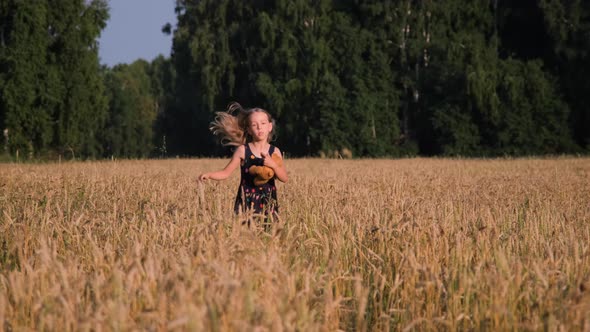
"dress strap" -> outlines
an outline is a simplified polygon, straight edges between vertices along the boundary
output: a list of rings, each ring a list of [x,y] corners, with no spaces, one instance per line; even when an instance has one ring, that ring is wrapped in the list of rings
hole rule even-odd
[[[251,149],[250,148],[248,143],[243,144],[245,145],[245,159],[247,160],[250,156],[252,153]]]
[[[275,146],[274,145],[270,145],[269,150],[269,156],[272,156],[275,150]]]

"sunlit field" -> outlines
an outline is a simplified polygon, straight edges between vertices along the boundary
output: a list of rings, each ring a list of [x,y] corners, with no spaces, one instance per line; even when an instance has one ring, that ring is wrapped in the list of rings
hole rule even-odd
[[[352,160],[295,159],[285,161],[291,181],[278,187],[282,220],[266,232],[259,225],[243,226],[232,210],[240,172],[223,182],[197,183],[198,174],[224,167],[226,159],[88,162],[52,164],[0,164],[0,330],[108,331],[113,330],[310,331],[539,330],[590,331],[590,158],[564,158],[556,159],[479,160],[445,159]]]

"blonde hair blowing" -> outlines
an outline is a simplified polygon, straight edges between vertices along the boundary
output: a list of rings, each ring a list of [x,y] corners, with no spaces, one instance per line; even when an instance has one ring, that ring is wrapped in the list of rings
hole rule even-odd
[[[222,145],[229,146],[239,146],[244,144],[252,138],[248,135],[249,117],[253,112],[263,112],[267,115],[270,122],[274,122],[270,114],[265,110],[260,108],[244,109],[242,107],[239,103],[235,102],[229,105],[226,112],[217,112],[215,120],[211,124],[210,129],[213,133],[215,135],[220,137]],[[272,131],[268,138],[270,143],[272,137]],[[231,114],[237,111],[236,115]]]

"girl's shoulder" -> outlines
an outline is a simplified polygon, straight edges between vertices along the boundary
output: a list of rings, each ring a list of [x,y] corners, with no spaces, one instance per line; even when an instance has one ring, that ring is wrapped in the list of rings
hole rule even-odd
[[[269,150],[272,150],[271,155],[275,153],[277,153],[280,157],[281,155],[281,159],[283,157],[282,154],[281,150],[276,146],[272,145],[271,145]]]
[[[246,145],[241,145],[235,148],[234,155],[235,157],[239,157],[240,159],[244,160],[246,156]]]

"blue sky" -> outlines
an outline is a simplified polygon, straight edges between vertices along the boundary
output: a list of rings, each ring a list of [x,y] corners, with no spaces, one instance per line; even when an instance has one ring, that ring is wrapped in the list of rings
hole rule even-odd
[[[110,12],[110,18],[99,39],[99,51],[100,63],[112,66],[121,63],[130,63],[140,58],[150,61],[160,54],[169,57],[172,43],[172,36],[163,34],[160,29],[167,23],[171,23],[174,29],[177,21],[174,11],[175,0],[109,0]]]

